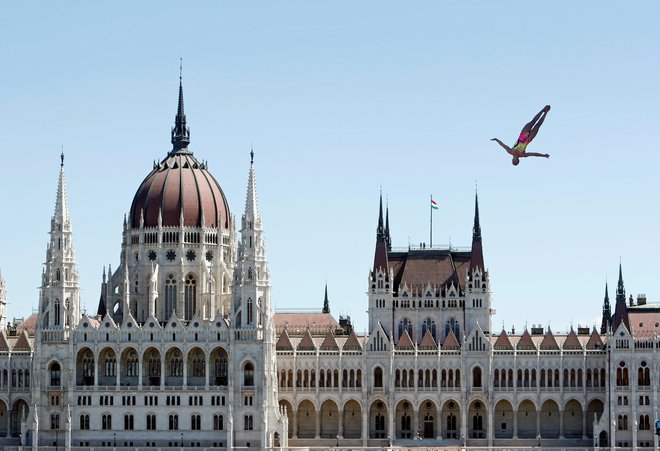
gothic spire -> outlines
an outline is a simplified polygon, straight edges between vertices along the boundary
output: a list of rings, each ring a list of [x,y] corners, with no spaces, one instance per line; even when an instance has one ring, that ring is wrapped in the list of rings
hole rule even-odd
[[[620,261],[619,270],[619,274],[617,286],[617,299],[621,296],[625,299],[625,290],[622,275],[622,266]]]
[[[483,273],[485,269],[484,263],[481,231],[479,217],[478,197],[478,193],[475,192],[475,211],[473,231],[473,236],[471,252],[470,267],[470,277],[475,269],[479,268]]]
[[[64,155],[62,151],[61,157],[61,163],[59,177],[58,182],[56,202],[54,215],[53,219],[61,221],[58,223],[63,224],[68,218],[68,208],[65,177],[64,170]]]
[[[614,314],[612,320],[612,328],[613,330],[617,329],[622,322],[625,324],[630,332],[629,320],[628,315],[628,310],[626,304],[626,297],[624,285],[622,275],[622,266],[620,261],[619,270],[619,276],[617,284],[616,301]]]
[[[375,255],[374,256],[373,277],[376,278],[376,272],[380,269],[385,271],[387,278],[388,266],[388,257],[387,255],[388,251],[387,240],[383,220],[383,210],[382,193],[381,191],[379,203],[379,215],[377,231]]]
[[[389,205],[386,205],[386,211],[385,230],[385,234],[387,246],[387,250],[391,252],[391,239],[389,223]]]
[[[245,216],[246,220],[254,222],[254,226],[257,227],[260,222],[260,216],[257,197],[256,186],[256,180],[254,168],[254,154],[253,149],[251,149],[250,156],[250,165],[248,185],[246,197],[245,212]]]
[[[605,295],[603,305],[602,317],[601,328],[601,334],[606,334],[608,330],[608,327],[611,321],[611,309],[609,299],[607,282],[606,281],[605,291]]]
[[[173,145],[172,153],[176,153],[182,151],[187,151],[187,148],[190,143],[190,133],[188,128],[186,125],[186,117],[184,111],[184,102],[182,82],[181,67],[180,65],[180,80],[177,113],[175,119],[175,125],[171,132],[171,142]]]
[[[330,313],[329,303],[328,296],[328,292],[327,283],[326,281],[325,287],[325,291],[324,304],[323,308],[322,313]]]

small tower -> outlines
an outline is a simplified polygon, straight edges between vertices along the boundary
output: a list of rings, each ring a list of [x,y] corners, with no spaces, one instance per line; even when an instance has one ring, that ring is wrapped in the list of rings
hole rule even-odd
[[[466,323],[464,328],[466,333],[479,325],[483,331],[492,331],[491,327],[492,317],[491,302],[489,286],[489,277],[488,273],[485,269],[480,222],[478,198],[478,194],[475,191],[475,207],[472,242],[470,254],[470,265],[466,279],[467,292],[466,301],[466,308],[468,312],[465,319]]]
[[[630,332],[630,327],[626,303],[626,295],[622,275],[622,267],[620,262],[619,269],[619,276],[617,286],[615,310],[612,320],[612,330],[616,330],[622,322],[623,322]]]
[[[77,325],[80,317],[80,296],[79,277],[77,269],[72,237],[72,227],[69,215],[64,170],[64,157],[62,153],[54,215],[51,220],[50,239],[47,247],[45,269],[42,275],[42,282],[40,290],[39,310],[40,314],[37,327],[41,329],[67,329]]]
[[[389,233],[389,214],[386,223],[383,217],[383,211],[382,192],[379,199],[379,213],[373,266],[369,275],[369,288],[368,292],[369,298],[369,330],[373,330],[379,322],[391,333],[392,327],[392,303],[393,283],[392,285],[393,274],[389,265],[388,254],[391,247],[391,239]]]
[[[608,287],[606,282],[602,314],[602,319],[600,331],[601,334],[606,334],[610,325],[612,316],[611,315],[611,310],[608,292]]]
[[[325,289],[324,304],[323,306],[322,313],[329,314],[330,312],[329,302],[328,297],[328,293],[327,284],[326,282]]]
[[[0,270],[0,331],[5,329],[7,325],[7,295],[5,283]]]

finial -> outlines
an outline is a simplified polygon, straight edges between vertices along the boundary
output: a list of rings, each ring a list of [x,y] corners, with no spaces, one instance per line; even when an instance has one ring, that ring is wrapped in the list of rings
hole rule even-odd
[[[253,164],[254,159],[254,155],[253,146],[251,143],[251,150],[250,154],[251,160],[251,164]]]
[[[180,82],[182,82],[182,57],[180,57]]]
[[[61,167],[63,167],[64,163],[64,155],[63,150],[63,146],[62,144],[61,151]]]

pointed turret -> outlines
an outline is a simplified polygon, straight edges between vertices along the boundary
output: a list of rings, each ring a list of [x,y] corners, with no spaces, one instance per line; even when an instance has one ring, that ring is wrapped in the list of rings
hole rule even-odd
[[[386,208],[385,232],[388,253],[390,250],[391,252],[391,239],[389,223],[389,205],[387,205]]]
[[[600,331],[601,334],[606,334],[609,326],[610,326],[612,316],[611,315],[611,309],[609,299],[608,291],[608,287],[607,283],[606,283],[602,314],[602,319]]]
[[[479,269],[483,275],[485,269],[484,264],[482,244],[482,240],[479,216],[478,195],[475,191],[475,209],[473,231],[473,235],[471,251],[470,268],[470,276],[473,274],[474,270]]]
[[[623,322],[630,332],[630,327],[626,303],[626,295],[622,275],[622,266],[620,262],[619,269],[619,276],[617,286],[615,310],[612,320],[612,330],[617,329],[622,322]]]
[[[373,271],[372,277],[375,279],[376,275],[379,270],[384,271],[387,278],[388,270],[387,240],[386,236],[383,218],[383,211],[382,192],[380,195],[379,211],[379,215],[377,231],[376,247],[375,251]]]
[[[184,101],[182,83],[182,77],[180,73],[180,79],[177,114],[175,118],[175,125],[171,132],[171,141],[173,148],[171,153],[186,152],[189,150],[187,148],[190,143],[190,133],[186,123],[186,117],[184,111]]]
[[[324,303],[322,313],[330,314],[330,311],[328,296],[327,283],[326,282],[325,288],[325,292]]]
[[[64,157],[62,153],[54,215],[51,219],[50,240],[47,247],[45,267],[40,294],[39,309],[40,315],[38,327],[43,328],[67,328],[78,323],[80,312],[80,298],[79,279],[72,239],[72,228],[68,210],[66,185],[64,171]]]

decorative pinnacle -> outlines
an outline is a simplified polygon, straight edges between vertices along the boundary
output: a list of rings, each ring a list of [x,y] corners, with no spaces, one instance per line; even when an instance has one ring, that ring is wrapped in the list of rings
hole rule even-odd
[[[251,153],[250,151],[251,162],[249,163],[253,164],[254,160],[254,154],[253,147],[251,144]]]
[[[177,113],[175,119],[175,125],[171,133],[171,143],[173,144],[173,148],[172,152],[175,153],[179,151],[187,151],[187,147],[190,142],[190,133],[188,128],[186,125],[186,117],[184,111],[184,103],[182,83],[182,59],[180,62],[180,80]]]
[[[64,163],[64,155],[63,150],[63,146],[62,144],[61,157],[60,155],[61,159],[61,167],[63,167]]]

